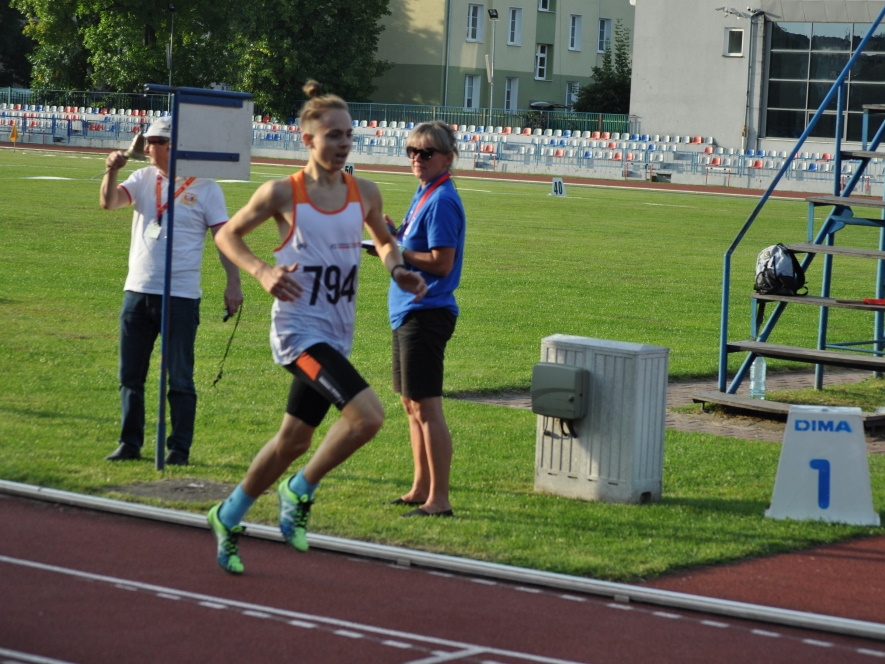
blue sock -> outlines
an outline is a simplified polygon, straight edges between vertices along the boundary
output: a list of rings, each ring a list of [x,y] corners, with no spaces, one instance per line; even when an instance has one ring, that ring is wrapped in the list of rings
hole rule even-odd
[[[232,528],[240,523],[245,515],[254,503],[256,499],[249,497],[243,490],[239,483],[232,493],[224,502],[219,510],[218,515],[222,523],[228,528]]]
[[[304,477],[302,471],[299,471],[295,476],[291,478],[288,484],[289,488],[299,496],[307,493],[309,500],[312,500],[314,493],[318,486],[318,484],[310,484]]]

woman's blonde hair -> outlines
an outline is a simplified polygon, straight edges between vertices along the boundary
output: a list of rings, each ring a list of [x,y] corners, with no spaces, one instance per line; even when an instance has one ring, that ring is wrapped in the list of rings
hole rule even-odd
[[[440,120],[434,120],[419,124],[410,132],[407,144],[411,145],[413,140],[420,137],[424,137],[429,142],[431,147],[444,154],[451,154],[458,155],[457,139],[454,131],[450,125]]]
[[[343,110],[349,112],[347,104],[345,101],[336,95],[330,94],[321,94],[321,84],[315,80],[311,79],[306,82],[302,89],[309,99],[302,107],[299,116],[299,123],[303,127],[315,121],[326,112],[330,110]]]

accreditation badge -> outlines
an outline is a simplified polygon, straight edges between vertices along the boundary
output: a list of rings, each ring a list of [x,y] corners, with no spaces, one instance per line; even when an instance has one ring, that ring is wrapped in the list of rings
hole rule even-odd
[[[145,231],[145,235],[149,238],[155,240],[159,238],[162,230],[160,225],[156,220],[152,220],[148,225]]]

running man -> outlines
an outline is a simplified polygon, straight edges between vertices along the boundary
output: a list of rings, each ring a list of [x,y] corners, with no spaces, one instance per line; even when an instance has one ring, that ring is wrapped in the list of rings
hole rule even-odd
[[[263,184],[216,236],[217,246],[232,262],[255,277],[274,299],[270,337],[274,360],[294,375],[283,420],[278,431],[255,456],[243,480],[226,500],[209,510],[208,521],[218,543],[217,560],[222,569],[237,575],[245,570],[237,548],[242,519],[258,497],[284,475],[292,463],[310,448],[314,432],[333,404],[341,413],[307,464],[296,474],[280,481],[277,491],[280,509],[280,529],[287,542],[300,552],[308,549],[306,526],[315,491],[321,479],[374,437],[383,424],[384,410],[378,396],[347,359],[351,351],[363,223],[394,281],[420,301],[427,289],[422,276],[405,268],[398,248],[385,223],[378,185],[342,172],[353,143],[352,121],[346,103],[336,95],[320,95],[318,82],[310,81],[303,87],[309,98],[299,114],[303,141],[309,152],[309,161],[300,173]],[[276,266],[268,265],[249,249],[243,238],[272,217],[276,223],[282,244],[275,250]]]

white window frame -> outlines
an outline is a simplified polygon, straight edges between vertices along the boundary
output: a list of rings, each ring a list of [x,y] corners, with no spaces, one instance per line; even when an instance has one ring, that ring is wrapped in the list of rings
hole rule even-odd
[[[569,109],[571,109],[577,100],[580,85],[579,81],[567,81],[565,95],[565,106]]]
[[[546,44],[537,44],[535,56],[535,80],[548,80],[547,76],[549,68],[549,59],[550,45]]]
[[[481,77],[478,75],[466,75],[465,78],[464,101],[464,108],[469,109],[480,108]]]
[[[551,12],[553,11],[553,0],[538,0],[538,11]]]
[[[604,18],[599,18],[598,24],[597,53],[604,53],[607,49],[611,47],[612,39],[612,19]]]
[[[723,52],[723,56],[728,57],[743,57],[744,47],[744,28],[725,28],[724,33]],[[740,35],[740,49],[737,51],[733,50],[732,39],[732,35]]]
[[[522,8],[516,7],[510,7],[508,11],[508,22],[507,45],[522,46]]]
[[[505,81],[505,111],[516,111],[518,108],[518,97],[519,77],[507,77]]]
[[[466,40],[469,42],[483,42],[484,34],[485,6],[482,4],[469,3],[467,10],[467,33]]]
[[[570,14],[569,30],[568,50],[575,51],[581,51],[582,15]]]

